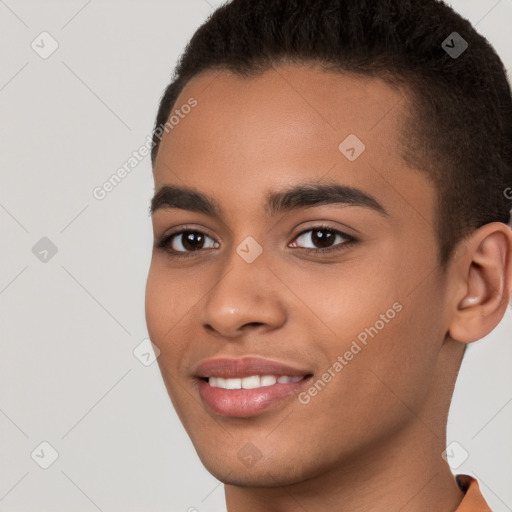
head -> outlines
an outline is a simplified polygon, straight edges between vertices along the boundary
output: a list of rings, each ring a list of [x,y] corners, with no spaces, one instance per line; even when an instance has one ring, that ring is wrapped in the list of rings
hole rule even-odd
[[[147,287],[146,314],[150,338],[160,350],[159,365],[172,402],[203,463],[219,480],[243,486],[275,486],[301,482],[339,467],[371,462],[375,447],[397,448],[406,437],[431,436],[425,424],[443,441],[450,398],[465,345],[490,333],[505,313],[512,288],[510,214],[512,194],[512,99],[503,64],[489,43],[447,5],[439,1],[368,0],[235,0],[218,9],[193,36],[161,101],[153,138],[155,197],[152,204],[155,245]],[[213,357],[235,358],[255,356],[284,362],[306,375],[288,397],[253,414],[230,416],[203,403],[204,380],[197,365]],[[456,59],[448,54],[442,43],[456,31],[469,45]]]

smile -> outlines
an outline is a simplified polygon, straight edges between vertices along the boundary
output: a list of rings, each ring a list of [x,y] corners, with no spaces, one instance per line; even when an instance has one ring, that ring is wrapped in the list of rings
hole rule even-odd
[[[248,356],[236,359],[223,357],[211,359],[199,363],[192,371],[203,407],[210,414],[232,417],[248,417],[257,415],[271,408],[293,404],[295,402],[286,399],[299,393],[313,374],[309,369],[300,364],[290,364],[265,358]]]

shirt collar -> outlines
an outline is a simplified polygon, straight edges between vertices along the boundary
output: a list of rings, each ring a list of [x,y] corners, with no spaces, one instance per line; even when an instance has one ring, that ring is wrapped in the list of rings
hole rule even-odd
[[[475,478],[464,474],[460,474],[455,476],[457,484],[461,490],[465,492],[465,495],[461,503],[455,512],[492,512],[480,491],[478,483]]]

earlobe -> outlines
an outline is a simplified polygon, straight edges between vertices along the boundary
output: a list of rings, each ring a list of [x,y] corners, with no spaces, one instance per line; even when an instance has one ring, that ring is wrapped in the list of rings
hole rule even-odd
[[[511,295],[512,281],[512,233],[506,224],[496,223],[485,224],[475,232],[467,243],[467,250],[462,258],[456,262],[456,271],[458,279],[459,296],[449,330],[449,335],[454,339],[464,343],[468,343],[481,339],[491,332],[503,318]]]

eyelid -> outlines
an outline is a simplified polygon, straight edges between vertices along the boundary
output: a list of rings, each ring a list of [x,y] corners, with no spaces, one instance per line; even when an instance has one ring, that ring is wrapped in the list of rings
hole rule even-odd
[[[349,231],[355,231],[360,232],[352,228],[347,227],[347,231],[342,228],[338,228],[325,222],[320,221],[315,224],[310,225],[303,228],[294,235],[294,239],[309,231],[322,230],[330,231],[336,234],[340,234],[347,238],[353,239],[357,239],[357,237],[348,232]]]

